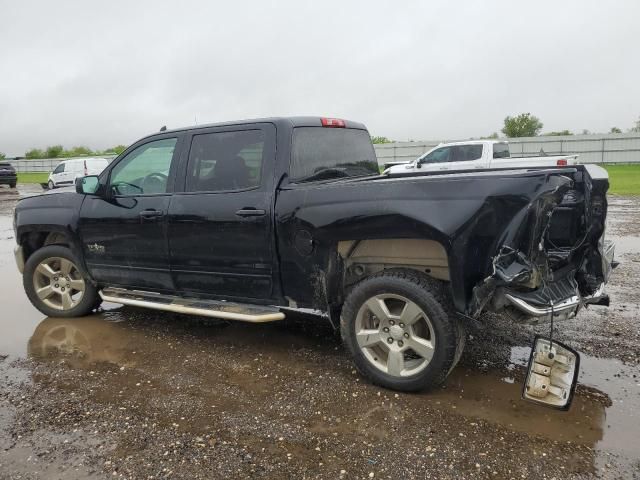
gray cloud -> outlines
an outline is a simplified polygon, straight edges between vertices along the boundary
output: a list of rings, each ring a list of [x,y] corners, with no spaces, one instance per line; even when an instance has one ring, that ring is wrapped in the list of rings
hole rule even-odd
[[[0,150],[12,155],[59,141],[67,146],[84,144],[97,148],[131,142],[165,124],[171,127],[241,118],[277,115],[324,114],[364,121],[372,133],[399,140],[414,139],[463,138],[497,132],[505,115],[529,111],[540,117],[547,131],[560,129],[608,131],[611,126],[628,127],[640,114],[640,63],[637,59],[637,20],[640,16],[640,3],[631,0],[610,5],[588,1],[496,2],[266,1],[211,2],[194,0],[177,3],[107,1],[20,2],[0,0]]]

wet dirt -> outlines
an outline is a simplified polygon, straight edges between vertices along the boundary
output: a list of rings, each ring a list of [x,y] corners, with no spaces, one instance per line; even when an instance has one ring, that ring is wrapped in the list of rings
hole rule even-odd
[[[609,232],[618,242],[621,265],[610,282],[611,308],[591,308],[574,319],[556,324],[554,335],[581,352],[580,384],[570,411],[560,412],[522,401],[520,395],[531,340],[536,333],[548,334],[549,325],[521,326],[499,316],[485,316],[485,328],[470,327],[466,352],[444,387],[430,393],[401,394],[375,387],[358,376],[330,325],[301,316],[266,325],[234,323],[107,305],[99,313],[80,319],[45,318],[28,303],[13,261],[11,215],[15,198],[5,198],[0,191],[0,424],[0,478],[527,478],[640,478],[640,334],[637,321],[640,300],[633,289],[640,279],[639,199],[617,198],[611,199]]]

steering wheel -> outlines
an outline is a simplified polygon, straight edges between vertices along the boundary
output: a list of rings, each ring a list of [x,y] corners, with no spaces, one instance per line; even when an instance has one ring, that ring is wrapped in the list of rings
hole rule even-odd
[[[144,193],[165,193],[168,177],[168,176],[162,173],[155,172],[148,175],[143,179],[142,184]]]
[[[143,193],[143,189],[139,186],[134,184],[123,181],[118,181],[113,183],[112,182],[111,188],[114,190],[115,194],[126,194],[126,192],[121,192],[120,190],[120,186],[123,186],[133,188],[137,190],[141,193]]]

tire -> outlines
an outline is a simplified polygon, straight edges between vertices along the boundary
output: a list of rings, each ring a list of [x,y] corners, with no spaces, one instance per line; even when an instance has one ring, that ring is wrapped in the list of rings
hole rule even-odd
[[[377,385],[400,391],[414,391],[427,390],[442,384],[461,356],[464,345],[464,327],[453,313],[453,305],[441,283],[419,272],[408,269],[395,269],[381,272],[359,282],[349,294],[343,306],[341,318],[341,333],[343,341],[350,352],[358,371]]]
[[[15,189],[17,184],[18,183],[14,182],[9,184],[10,188]]]
[[[23,275],[23,286],[30,301],[39,311],[48,316],[55,317],[77,317],[87,315],[99,305],[100,299],[97,288],[84,278],[76,266],[77,262],[69,248],[59,245],[50,245],[42,248],[33,253],[26,262]]]
[[[55,187],[55,186],[52,180],[49,180],[48,183],[48,188],[49,190],[53,190]]]

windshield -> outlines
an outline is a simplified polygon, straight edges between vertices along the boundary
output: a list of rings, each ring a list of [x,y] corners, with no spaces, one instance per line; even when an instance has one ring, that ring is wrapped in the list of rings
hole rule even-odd
[[[340,128],[312,127],[299,127],[294,130],[290,172],[293,181],[308,181],[347,177],[375,175],[379,174],[378,163],[369,134],[364,130]]]

